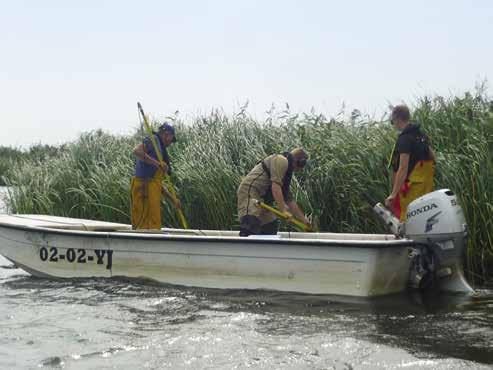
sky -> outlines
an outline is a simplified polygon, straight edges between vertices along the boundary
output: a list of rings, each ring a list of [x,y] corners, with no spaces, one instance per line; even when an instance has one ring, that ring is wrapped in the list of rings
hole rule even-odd
[[[312,107],[329,117],[335,116],[344,105],[348,111],[354,108],[371,115],[380,115],[392,104],[404,102],[411,105],[419,96],[434,94],[449,96],[471,90],[480,82],[493,78],[493,0],[335,1],[256,0],[148,1],[104,0],[22,1],[0,0],[0,146],[26,147],[39,143],[54,145],[73,140],[82,132],[100,128],[114,134],[129,134],[139,125],[136,104],[139,100],[148,114],[157,119],[178,111],[183,119],[207,113],[213,108],[221,108],[229,114],[248,101],[250,114],[261,121],[272,104],[281,107],[288,102],[293,112],[309,111]]]

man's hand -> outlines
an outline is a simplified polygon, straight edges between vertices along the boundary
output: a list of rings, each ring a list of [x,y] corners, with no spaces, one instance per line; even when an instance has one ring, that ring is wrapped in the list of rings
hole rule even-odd
[[[164,174],[167,174],[168,168],[167,164],[164,162],[161,163],[157,162],[157,168],[162,170]]]
[[[384,201],[386,207],[390,209],[391,208],[393,203],[396,196],[391,194],[392,195],[390,195],[385,199],[385,203]]]
[[[312,226],[310,220],[305,216],[303,216],[303,218],[301,220],[305,225],[311,228]]]

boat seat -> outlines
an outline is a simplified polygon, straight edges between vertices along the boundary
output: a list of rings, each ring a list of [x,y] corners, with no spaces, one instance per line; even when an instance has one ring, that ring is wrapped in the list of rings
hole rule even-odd
[[[71,230],[92,231],[106,231],[131,230],[131,225],[93,220],[68,218],[68,217],[51,216],[47,215],[19,214],[14,214],[12,215],[0,215],[0,222],[10,223],[8,224],[36,227]]]

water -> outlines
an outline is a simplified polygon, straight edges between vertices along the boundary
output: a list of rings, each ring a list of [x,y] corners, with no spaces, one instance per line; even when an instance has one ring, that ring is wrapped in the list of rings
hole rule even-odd
[[[425,296],[411,293],[372,300],[343,299],[334,297],[255,291],[227,291],[170,286],[132,280],[112,279],[97,279],[58,281],[33,278],[0,256],[0,369],[136,369],[145,368],[230,369],[234,368],[299,369],[491,369],[493,361],[493,291],[482,291],[475,299],[461,295]]]
[[[432,299],[412,294],[369,301],[342,302],[326,297],[267,292],[209,290],[149,284],[137,281],[96,279],[75,281],[53,281],[31,277],[0,257],[0,369],[45,367],[75,369],[200,368],[229,369],[234,368],[305,369],[401,369],[441,369],[488,368],[493,362],[493,294],[486,293],[474,300],[461,296],[446,296]]]

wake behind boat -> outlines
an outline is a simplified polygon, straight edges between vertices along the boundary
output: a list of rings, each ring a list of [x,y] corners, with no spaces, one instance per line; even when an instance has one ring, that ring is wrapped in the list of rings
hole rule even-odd
[[[409,207],[407,224],[402,225],[381,207],[376,207],[377,213],[394,226],[396,233],[402,233],[404,237],[387,234],[360,234],[281,232],[273,236],[259,236],[239,237],[237,231],[164,229],[152,231],[133,231],[130,225],[98,221],[41,215],[0,215],[0,254],[34,276],[60,278],[109,277],[119,276],[150,279],[164,283],[210,288],[235,289],[262,289],[320,294],[330,294],[369,297],[396,293],[404,290],[408,285],[419,286],[425,282],[436,281],[443,290],[472,292],[463,276],[462,255],[465,243],[465,224],[461,209],[454,194],[448,190],[439,190],[415,200]]]

